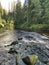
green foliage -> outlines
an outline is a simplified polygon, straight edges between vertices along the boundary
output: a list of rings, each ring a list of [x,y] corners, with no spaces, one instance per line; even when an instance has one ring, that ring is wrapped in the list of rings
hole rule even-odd
[[[0,18],[2,15],[2,7],[0,2]]]
[[[28,56],[27,56],[22,59],[25,64],[28,65],[35,65],[38,60],[38,56],[36,55],[30,55]]]
[[[5,20],[1,19],[0,20],[0,28],[5,26]]]
[[[17,4],[16,5],[14,1],[13,4],[15,6],[11,7],[14,9],[10,12],[10,10],[7,14],[7,11],[2,8],[1,3],[0,4],[0,28],[11,29],[15,28],[13,29],[20,28],[33,29],[34,30],[41,29],[45,28],[46,30],[49,26],[49,0],[25,0],[24,4],[22,7],[20,0],[17,0]]]
[[[15,21],[14,24],[15,25],[14,28],[16,28],[16,26],[17,26],[23,22],[23,13],[20,0],[18,0],[16,6],[15,14],[14,21]]]

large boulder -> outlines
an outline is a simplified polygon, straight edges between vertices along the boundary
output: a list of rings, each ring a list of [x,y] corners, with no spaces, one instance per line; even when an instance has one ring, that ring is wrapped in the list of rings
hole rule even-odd
[[[25,64],[28,65],[35,65],[38,59],[38,56],[36,55],[30,55],[28,56],[27,56],[22,59]]]

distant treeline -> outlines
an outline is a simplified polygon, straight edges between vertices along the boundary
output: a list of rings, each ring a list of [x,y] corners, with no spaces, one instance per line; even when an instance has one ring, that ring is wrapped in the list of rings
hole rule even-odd
[[[0,28],[6,26],[4,27],[8,29],[9,27],[9,29],[12,28],[17,29],[15,28],[25,29],[38,30],[43,30],[47,29],[45,30],[49,29],[49,0],[25,0],[24,4],[22,7],[21,2],[22,1],[18,0],[17,1],[16,5],[14,1],[13,4],[13,8],[12,6],[13,9],[10,13],[10,10],[7,14],[6,10],[2,9],[1,3],[0,6]],[[2,24],[1,25],[1,23],[2,23]]]

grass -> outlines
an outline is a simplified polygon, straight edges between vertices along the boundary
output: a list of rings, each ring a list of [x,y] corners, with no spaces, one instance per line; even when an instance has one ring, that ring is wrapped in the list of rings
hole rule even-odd
[[[35,32],[40,31],[48,31],[49,33],[49,24],[36,24],[25,22],[22,23],[17,25],[16,24],[16,28],[25,30],[32,31],[37,31]],[[6,24],[6,26],[0,29],[0,34],[3,30],[4,32],[4,29],[9,30],[13,30],[14,28],[14,24],[12,23],[8,23],[10,24]]]
[[[22,24],[17,27],[17,28],[22,29],[24,29],[34,31],[49,31],[49,24],[31,24],[26,22]]]
[[[4,28],[0,28],[0,33],[2,33],[6,30]]]

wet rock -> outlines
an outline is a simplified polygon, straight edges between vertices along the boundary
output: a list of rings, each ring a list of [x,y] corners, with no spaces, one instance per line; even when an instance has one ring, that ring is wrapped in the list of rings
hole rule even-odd
[[[48,63],[45,65],[49,65],[49,61]]]
[[[26,39],[30,40],[35,39],[31,36],[25,36]]]
[[[44,46],[49,50],[49,45]]]
[[[46,64],[49,62],[49,57],[48,59],[47,55],[45,55],[44,51],[43,53],[39,51],[37,54],[38,54],[40,61]]]
[[[32,34],[30,32],[21,32],[21,31],[17,32],[15,31],[15,32],[12,32],[12,31],[10,33],[8,32],[9,34],[7,34],[7,36],[3,37],[1,40],[1,41],[3,40],[3,41],[6,41],[6,44],[5,44],[5,42],[0,42],[1,45],[2,47],[0,47],[0,60],[2,61],[2,60],[8,63],[3,64],[2,65],[26,65],[27,64],[27,65],[30,65],[36,63],[35,65],[49,65],[49,39],[48,38],[45,38],[45,36],[44,37],[39,34],[36,33],[34,32],[32,32]],[[14,64],[15,62],[13,62],[14,60],[11,59],[14,58],[15,55],[20,55],[20,57],[22,58],[22,61],[20,61],[21,59],[18,61],[18,64],[16,60],[16,64]],[[37,54],[38,57],[40,58],[38,59],[39,61],[37,61],[37,64],[35,58],[36,56],[33,56],[33,54]],[[5,47],[2,46],[3,44],[6,45]],[[16,39],[19,41],[16,41]],[[9,46],[9,47],[6,47],[6,46]],[[3,57],[6,59],[3,59]],[[8,54],[10,54],[9,56]],[[2,44],[2,43],[4,43]],[[11,49],[9,50],[9,49]],[[5,52],[7,52],[5,53]],[[7,53],[9,53],[7,54]],[[13,56],[11,57],[11,56]],[[11,33],[12,33],[12,34]],[[11,41],[10,41],[11,40]],[[14,42],[13,42],[14,41]],[[11,43],[12,42],[12,43]],[[44,43],[44,44],[43,44]],[[11,48],[12,47],[12,48]],[[29,56],[28,56],[29,55]],[[18,60],[18,59],[17,59]],[[12,61],[11,60],[12,60]],[[34,61],[35,60],[35,61]],[[23,61],[23,62],[22,61]],[[33,62],[32,62],[33,61]],[[22,62],[22,63],[21,63]],[[1,64],[0,64],[1,65]]]
[[[4,65],[16,65],[16,63],[14,59],[13,60],[9,60],[6,62],[2,64]]]
[[[49,58],[49,50],[46,49],[44,50],[43,51],[48,58]]]
[[[2,63],[0,63],[0,65],[2,65]]]
[[[30,55],[28,56],[27,56],[22,59],[25,64],[28,65],[35,65],[38,59],[38,56],[36,55]]]
[[[7,53],[14,54],[14,53],[18,54],[18,53],[14,48],[10,48],[9,52]]]
[[[49,51],[42,45],[33,45],[30,50],[31,50],[32,54],[33,54],[33,53],[38,55],[40,60],[41,61],[46,64],[49,62]]]
[[[14,45],[18,44],[18,41],[15,41],[13,42],[9,45],[5,46],[5,47]]]
[[[38,60],[36,64],[34,65],[47,65]]]
[[[31,36],[24,36],[27,38],[34,38]]]
[[[20,37],[19,36],[18,40],[22,40],[24,38]]]
[[[10,45],[14,45],[18,44],[18,41],[15,41],[10,44]]]
[[[19,61],[19,65],[26,65],[22,60],[21,58]]]

